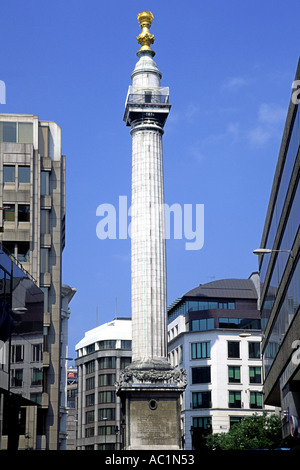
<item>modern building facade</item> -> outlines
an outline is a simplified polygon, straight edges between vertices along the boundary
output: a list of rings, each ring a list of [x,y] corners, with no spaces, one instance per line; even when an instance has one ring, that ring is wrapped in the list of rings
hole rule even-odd
[[[252,274],[249,279],[227,279],[212,282],[196,287],[171,304],[168,310],[169,357],[171,364],[185,369],[187,373],[187,385],[182,404],[182,435],[186,449],[200,449],[205,446],[204,437],[210,433],[228,432],[231,426],[247,416],[261,412],[266,408],[263,404],[261,343],[262,335],[258,305],[258,274]],[[267,407],[272,413],[275,408]]]
[[[271,192],[260,248],[271,251],[260,256],[259,263],[261,286],[261,313],[264,336],[262,344],[264,371],[264,395],[265,403],[282,407],[283,437],[288,438],[299,435],[300,403],[300,355],[298,349],[300,342],[300,264],[299,260],[300,248],[300,185],[299,181],[300,173],[300,158],[299,154],[300,132],[300,114],[297,97],[299,93],[294,89],[290,101]],[[300,80],[300,65],[298,63],[295,80]]]
[[[36,449],[42,446],[45,439],[42,404],[45,391],[43,379],[43,329],[44,295],[30,275],[22,270],[20,266],[0,248],[0,450]]]
[[[121,400],[116,394],[115,383],[119,380],[121,371],[131,363],[132,327],[130,318],[119,318],[86,332],[84,338],[76,345],[77,357],[76,362],[78,379],[78,396],[77,401],[78,411],[77,450],[119,450],[124,448],[124,427],[121,417]]]
[[[65,430],[66,386],[66,361],[62,359],[65,355],[67,341],[64,324],[67,320],[69,313],[62,305],[66,296],[71,299],[75,292],[69,287],[63,292],[62,285],[62,254],[65,243],[65,158],[61,152],[61,128],[54,122],[40,121],[37,115],[0,114],[0,202],[1,212],[0,225],[2,229],[0,240],[4,248],[16,258],[37,282],[44,294],[43,378],[45,389],[42,399],[46,437],[43,443],[46,449],[53,450],[65,448],[66,434]]]

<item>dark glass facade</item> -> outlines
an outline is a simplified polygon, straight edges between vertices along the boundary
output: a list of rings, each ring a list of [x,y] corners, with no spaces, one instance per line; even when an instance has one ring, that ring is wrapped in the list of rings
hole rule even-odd
[[[1,433],[1,439],[6,438],[8,443],[8,448],[17,449],[20,435],[25,434],[26,414],[26,407],[41,405],[42,401],[44,368],[43,363],[43,329],[44,297],[42,292],[37,286],[34,280],[10,257],[0,248],[0,339],[6,352],[5,359],[0,366],[0,390],[3,418]],[[39,419],[39,429],[35,428],[35,433],[44,434],[41,424],[43,420]]]

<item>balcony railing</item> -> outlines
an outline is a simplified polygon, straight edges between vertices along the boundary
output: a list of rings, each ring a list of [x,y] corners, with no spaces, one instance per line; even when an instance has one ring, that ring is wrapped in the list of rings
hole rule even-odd
[[[134,87],[130,86],[128,92],[126,103],[137,104],[169,104],[169,87],[157,88],[147,89]]]

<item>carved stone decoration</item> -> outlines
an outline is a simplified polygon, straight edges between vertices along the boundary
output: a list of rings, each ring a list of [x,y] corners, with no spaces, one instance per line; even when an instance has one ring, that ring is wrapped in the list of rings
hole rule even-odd
[[[162,370],[152,369],[144,370],[134,369],[130,367],[127,367],[121,372],[119,380],[116,384],[117,389],[121,388],[135,384],[139,384],[143,385],[148,384],[156,384],[175,385],[181,387],[185,387],[187,383],[186,371],[182,369],[176,369]]]

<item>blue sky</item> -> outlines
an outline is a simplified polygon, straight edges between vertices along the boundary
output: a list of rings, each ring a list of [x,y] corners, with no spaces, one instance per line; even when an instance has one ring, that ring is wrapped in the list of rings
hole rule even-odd
[[[286,114],[299,55],[299,36],[298,1],[267,0],[165,1],[65,1],[11,0],[1,6],[1,56],[0,79],[6,83],[6,104],[1,104],[0,112],[38,114],[40,119],[56,121],[62,127],[62,148],[67,160],[67,235],[63,261],[63,282],[78,289],[72,301],[69,325],[69,355],[75,357],[74,347],[89,329],[114,318],[116,307],[118,316],[130,316],[130,240],[99,240],[96,235],[96,209],[100,204],[109,203],[118,207],[119,196],[127,195],[130,201],[131,171],[131,136],[123,121],[124,105],[131,74],[137,60],[139,26],[136,17],[140,10],[150,10],[155,15],[151,31],[155,36],[155,60],[163,75],[162,86],[169,86],[172,107],[163,138],[164,153],[165,199],[167,204],[205,204],[204,245],[200,251],[186,251],[185,240],[167,240],[168,304],[199,284],[222,278],[248,278],[258,267],[253,249],[259,247]]]

